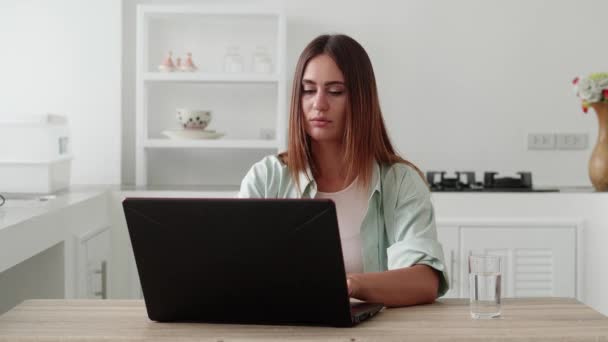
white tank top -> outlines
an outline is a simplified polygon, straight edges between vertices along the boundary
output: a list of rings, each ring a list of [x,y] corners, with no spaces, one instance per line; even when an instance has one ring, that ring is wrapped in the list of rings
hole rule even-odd
[[[357,178],[349,186],[342,190],[333,193],[317,192],[315,198],[326,199],[330,199],[334,201],[336,208],[345,269],[347,273],[359,273],[363,272],[362,256],[361,252],[362,246],[360,235],[360,230],[362,222],[367,212],[369,199],[368,192],[357,185]]]

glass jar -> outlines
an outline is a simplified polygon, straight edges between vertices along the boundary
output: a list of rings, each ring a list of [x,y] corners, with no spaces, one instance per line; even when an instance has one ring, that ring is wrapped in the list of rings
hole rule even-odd
[[[266,48],[262,46],[257,46],[254,51],[252,61],[252,68],[254,72],[259,73],[272,73],[272,60]]]
[[[226,53],[224,57],[224,71],[230,73],[235,73],[243,71],[243,59],[240,54],[238,46],[231,46],[227,48]]]

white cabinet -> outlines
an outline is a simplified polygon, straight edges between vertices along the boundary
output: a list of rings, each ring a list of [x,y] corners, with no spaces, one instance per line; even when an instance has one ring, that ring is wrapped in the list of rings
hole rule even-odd
[[[486,254],[502,256],[502,288],[504,297],[563,297],[580,298],[581,285],[580,281],[581,277],[579,264],[581,256],[580,239],[581,224],[575,221],[569,222],[525,221],[517,222],[510,221],[478,222],[454,222],[438,224],[438,237],[443,246],[451,282],[451,288],[445,297],[468,297],[468,256],[472,254]]]
[[[285,16],[282,12],[241,7],[219,7],[154,5],[139,5],[137,13],[136,65],[136,185],[149,185],[148,170],[183,165],[194,159],[199,159],[206,171],[217,167],[216,173],[221,173],[221,164],[215,160],[238,150],[242,153],[238,158],[246,168],[260,159],[260,155],[275,153],[285,148],[287,127],[285,62],[286,54],[286,27]],[[211,110],[212,118],[208,129],[225,135],[218,139],[182,139],[168,138],[165,131],[181,132],[182,128],[176,118],[176,108]],[[158,68],[170,51],[175,63],[179,57],[183,61],[190,52],[197,70],[164,72]],[[161,184],[178,184],[179,179],[163,179]],[[187,149],[191,152],[195,150],[204,154],[185,154],[180,152]],[[168,171],[160,174],[170,177],[177,172]],[[260,68],[260,59],[266,63]],[[256,149],[258,153],[245,153]],[[240,67],[235,68],[235,59]],[[217,153],[218,148],[226,153]],[[180,162],[176,158],[187,158]]]
[[[460,255],[463,261],[469,254],[486,254],[502,256],[502,281],[503,297],[575,297],[575,285],[576,239],[575,228],[542,228],[521,226],[517,227],[465,227],[461,231],[462,241]],[[464,288],[464,293],[468,293],[468,282],[463,282]],[[467,273],[466,265],[460,269],[462,275]]]
[[[111,232],[109,192],[104,191],[89,199],[65,208],[60,215],[60,221],[67,231],[64,238],[65,252],[65,274],[66,298],[108,298],[109,293],[107,289],[109,284],[108,271],[113,267],[109,264],[112,249],[111,242]]]

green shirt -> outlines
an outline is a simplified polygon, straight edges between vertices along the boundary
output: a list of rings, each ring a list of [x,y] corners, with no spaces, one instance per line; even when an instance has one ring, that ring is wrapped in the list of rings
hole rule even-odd
[[[441,273],[438,297],[444,294],[449,288],[447,270],[445,265],[442,247],[437,238],[434,210],[430,198],[430,192],[427,185],[413,168],[405,164],[381,165],[374,163],[368,208],[360,229],[364,272],[377,272],[407,267],[417,264],[426,264]],[[268,156],[253,165],[242,181],[239,194],[239,198],[315,198],[317,187],[312,175],[308,178],[304,172],[299,175],[301,194],[294,182],[286,165],[279,160],[277,156]],[[306,172],[311,175],[310,170]]]

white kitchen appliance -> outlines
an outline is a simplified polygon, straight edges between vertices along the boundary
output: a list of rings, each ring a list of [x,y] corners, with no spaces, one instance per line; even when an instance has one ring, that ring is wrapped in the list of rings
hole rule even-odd
[[[44,115],[16,116],[0,116],[0,193],[27,193],[48,194],[68,187],[70,183],[71,156],[69,132],[67,120],[64,116],[51,114]]]

